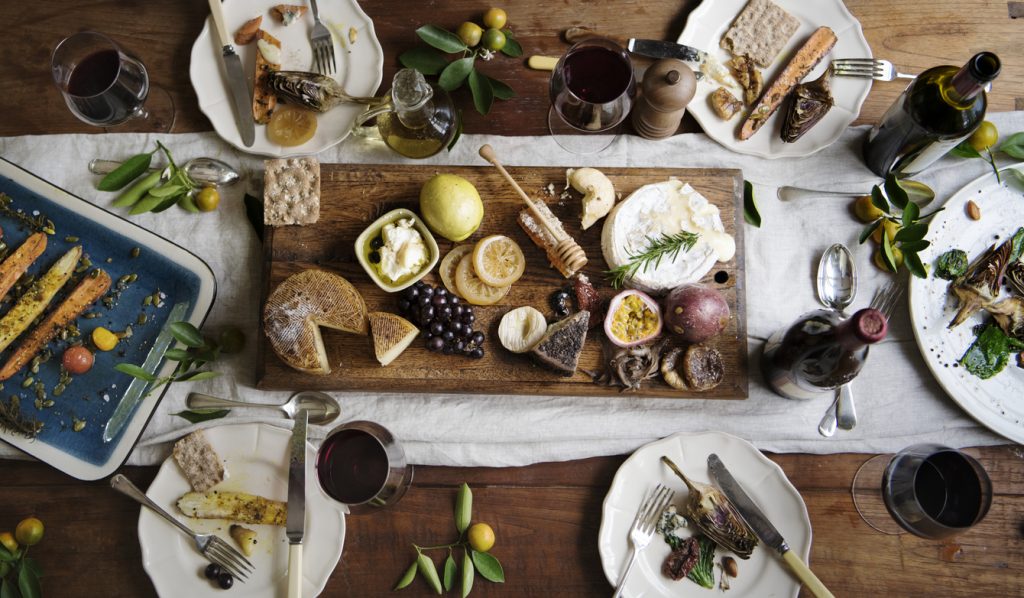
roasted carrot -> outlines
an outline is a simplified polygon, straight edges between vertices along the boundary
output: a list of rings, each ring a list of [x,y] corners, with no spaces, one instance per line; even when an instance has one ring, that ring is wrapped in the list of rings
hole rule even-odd
[[[47,245],[47,236],[43,233],[36,233],[32,235],[0,264],[0,298],[4,297],[18,280],[31,265],[43,252]]]

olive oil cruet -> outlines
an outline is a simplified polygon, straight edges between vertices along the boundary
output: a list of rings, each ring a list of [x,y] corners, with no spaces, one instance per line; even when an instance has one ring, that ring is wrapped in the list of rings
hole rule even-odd
[[[449,145],[459,127],[459,118],[449,94],[437,85],[427,82],[420,72],[405,67],[395,74],[387,102],[379,106],[372,107],[358,117],[354,132],[366,138],[380,138],[389,147],[401,155],[411,158],[424,158],[434,155]],[[364,126],[369,120],[376,118],[376,126]]]

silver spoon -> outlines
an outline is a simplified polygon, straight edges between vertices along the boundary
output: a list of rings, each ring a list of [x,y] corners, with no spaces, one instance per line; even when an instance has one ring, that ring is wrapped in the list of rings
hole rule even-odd
[[[834,244],[825,251],[819,263],[816,280],[816,289],[819,300],[825,307],[835,310],[843,316],[843,310],[853,302],[857,289],[857,277],[852,254],[843,244]],[[847,430],[852,429],[856,424],[856,415],[850,383],[845,384],[836,393],[836,397],[819,424],[818,431],[824,436],[829,437],[834,434],[837,426]]]
[[[315,391],[301,391],[292,395],[287,402],[280,404],[264,404],[230,400],[195,392],[189,393],[186,404],[189,409],[230,408],[236,407],[243,408],[269,408],[281,411],[288,417],[294,419],[295,414],[301,409],[305,409],[309,415],[309,424],[326,425],[336,420],[340,415],[340,407],[337,401],[326,393]]]
[[[202,157],[192,159],[184,163],[181,167],[189,179],[200,185],[230,186],[240,180],[241,176],[232,166],[218,159]],[[92,159],[89,164],[89,169],[92,173],[103,175],[108,174],[121,165],[119,161],[100,159]]]

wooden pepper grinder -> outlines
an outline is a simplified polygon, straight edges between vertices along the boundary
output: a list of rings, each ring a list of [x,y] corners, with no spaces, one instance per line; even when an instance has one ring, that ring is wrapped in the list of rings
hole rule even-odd
[[[676,59],[663,59],[656,62],[646,71],[642,83],[642,94],[636,103],[631,115],[633,125],[638,134],[647,139],[660,139],[674,134],[678,128],[687,106],[695,94],[697,83],[696,78],[691,68],[685,63]]]

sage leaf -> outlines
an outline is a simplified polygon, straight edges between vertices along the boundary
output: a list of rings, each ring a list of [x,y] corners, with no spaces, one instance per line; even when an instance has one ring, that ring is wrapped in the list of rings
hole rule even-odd
[[[8,581],[5,577],[4,579],[0,579],[0,598],[20,598],[17,592],[13,583]]]
[[[898,181],[900,185],[906,192],[910,201],[921,207],[928,205],[935,197],[934,191],[927,185],[917,181],[907,179]]]
[[[417,568],[422,577],[424,578],[435,592],[440,595],[443,591],[436,567],[432,560],[426,554],[420,553],[417,559],[418,566]]]
[[[1009,175],[1008,179],[1010,183],[1024,190],[1024,175],[1021,171],[1014,168],[1007,168],[1000,171],[1004,174]]]
[[[438,82],[443,89],[450,92],[460,87],[473,70],[474,57],[468,57],[452,61],[441,73]]]
[[[516,96],[516,92],[507,84],[499,80],[493,78],[487,77],[490,83],[495,98],[502,100],[508,100]]]
[[[193,213],[199,213],[200,211],[198,207],[192,194],[186,192],[177,203],[180,207],[188,212]]]
[[[452,138],[447,147],[449,153],[456,144],[460,138],[462,134],[463,130],[463,124],[462,111],[460,108],[457,113],[457,124],[455,133]]]
[[[744,220],[756,228],[760,228],[762,221],[761,217],[757,208],[754,196],[753,186],[750,182],[745,180],[744,183]]]
[[[898,180],[894,174],[889,174],[884,183],[886,196],[891,204],[902,210],[905,208],[909,200],[906,191],[900,185]]]
[[[437,49],[447,53],[456,53],[466,51],[467,47],[457,35],[442,28],[432,25],[424,25],[417,29],[416,33],[424,42]]]
[[[410,566],[397,583],[393,589],[393,591],[402,589],[411,584],[415,577],[418,567],[418,560],[415,560]]]
[[[489,554],[470,549],[472,560],[476,568],[485,579],[497,583],[501,583],[505,582],[503,570],[500,563],[496,558]]]
[[[143,380],[148,382],[152,382],[156,380],[156,377],[140,367],[136,365],[127,363],[119,363],[114,366],[114,369],[121,372]]]
[[[21,566],[18,575],[18,588],[23,598],[41,598],[41,590],[37,573],[29,567]]]
[[[211,379],[220,376],[220,372],[210,371],[192,371],[194,372],[189,372],[175,378],[175,381],[199,381]]]
[[[918,252],[925,249],[931,245],[929,241],[923,240],[917,240],[913,241],[903,241],[900,243],[900,247],[905,253],[909,251],[912,252]]]
[[[980,158],[981,154],[976,150],[965,140],[950,150],[948,154],[962,158]]]
[[[920,209],[916,204],[909,202],[903,206],[902,225],[905,227],[909,226],[915,222],[920,216]]]
[[[916,251],[904,251],[904,262],[911,274],[919,278],[927,278],[928,274],[926,266],[922,262]]]
[[[4,546],[0,545],[0,562],[14,562],[18,558],[13,554]]]
[[[414,69],[425,75],[437,75],[447,66],[448,62],[444,56],[432,47],[417,46],[400,55],[399,60],[403,66]]]
[[[467,548],[463,555],[463,563],[461,593],[461,598],[466,598],[469,594],[474,583],[475,571],[473,563]]]
[[[155,171],[141,178],[119,196],[111,205],[115,207],[128,207],[132,206],[136,203],[151,189],[161,182],[162,171]]]
[[[459,534],[463,534],[469,526],[472,518],[472,506],[473,498],[471,490],[467,483],[462,483],[458,489],[455,505],[455,511],[454,515],[456,527]]]
[[[131,157],[105,176],[97,185],[97,189],[103,191],[116,191],[121,189],[144,173],[150,167],[153,155],[159,147],[151,152],[139,154]]]
[[[887,213],[890,211],[890,206],[883,195],[878,185],[872,186],[871,195],[872,204],[881,211]]]
[[[166,198],[155,206],[151,211],[154,213],[159,213],[167,210],[180,202],[184,198],[188,196],[187,192],[175,195]]]
[[[521,46],[513,36],[511,30],[507,29],[502,30],[506,37],[506,44],[502,47],[501,52],[506,55],[515,58],[523,56],[523,50]]]
[[[909,241],[921,241],[927,233],[928,228],[926,224],[922,223],[914,223],[910,225],[900,228],[897,232],[893,240],[898,242]]]
[[[1011,156],[1018,159],[1024,159],[1024,132],[1018,132],[1003,140],[1003,142],[999,145],[998,150]]]
[[[174,361],[183,361],[190,358],[190,354],[186,351],[181,349],[175,348],[171,348],[166,351],[164,355],[165,357]]]
[[[170,324],[170,331],[177,340],[189,347],[196,348],[205,346],[205,340],[196,327],[187,322],[179,321]]]
[[[880,218],[864,226],[860,234],[859,239],[859,244],[863,244],[882,223],[883,219]]]
[[[476,69],[471,69],[468,77],[468,81],[475,107],[480,114],[487,115],[493,103],[494,96],[490,81],[487,77],[482,75]]]
[[[457,572],[457,565],[450,551],[445,562],[443,573],[443,581],[444,589],[446,592],[451,590],[454,585],[455,576]]]
[[[174,413],[174,415],[182,418],[194,424],[222,418],[226,416],[231,411],[227,409],[204,409],[200,410],[187,410]]]
[[[164,198],[152,195],[152,190],[133,205],[129,211],[129,215],[136,215],[148,212],[161,203]]]
[[[881,249],[882,261],[891,272],[898,272],[898,271],[892,245],[887,234],[882,233],[882,244]]]

